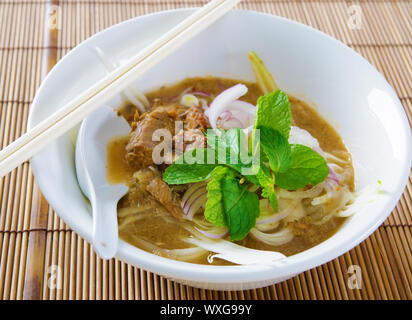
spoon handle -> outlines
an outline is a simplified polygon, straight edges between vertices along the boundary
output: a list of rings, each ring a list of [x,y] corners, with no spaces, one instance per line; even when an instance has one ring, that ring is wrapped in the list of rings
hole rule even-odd
[[[93,205],[93,243],[94,249],[101,259],[110,259],[114,257],[116,253],[118,244],[118,234],[117,211],[117,201],[105,201],[105,199],[98,199]]]

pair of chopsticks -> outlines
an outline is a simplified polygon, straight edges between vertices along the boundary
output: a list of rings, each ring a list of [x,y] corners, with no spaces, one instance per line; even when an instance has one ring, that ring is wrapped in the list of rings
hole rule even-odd
[[[94,85],[85,91],[9,145],[0,152],[0,177],[5,175],[19,165],[33,156],[49,143],[69,130],[104,103],[123,90],[130,84],[192,38],[231,10],[241,0],[212,0],[140,52],[126,63],[117,68]]]

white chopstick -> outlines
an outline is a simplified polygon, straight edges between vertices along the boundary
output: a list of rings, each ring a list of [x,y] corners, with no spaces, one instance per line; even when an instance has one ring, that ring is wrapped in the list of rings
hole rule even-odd
[[[153,43],[144,49],[126,63],[120,66],[101,80],[34,127],[34,128],[9,145],[0,152],[0,178],[23,162],[29,159],[46,145],[67,131],[108,100],[123,90],[130,84],[192,38],[231,10],[241,0],[213,0],[187,18]]]

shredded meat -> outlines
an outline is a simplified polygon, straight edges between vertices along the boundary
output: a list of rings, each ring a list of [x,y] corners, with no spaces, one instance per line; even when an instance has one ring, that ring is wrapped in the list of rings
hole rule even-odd
[[[174,148],[176,155],[181,155],[183,152],[198,148],[206,148],[206,138],[202,132],[198,129],[190,129],[188,130],[180,130],[178,134],[173,137]]]
[[[129,186],[129,190],[127,194],[120,200],[121,206],[132,207],[130,206],[137,207],[143,204],[156,202],[156,200],[150,195],[146,189],[147,185],[156,177],[160,177],[160,173],[154,168],[151,167],[138,170],[133,174],[133,183]]]
[[[184,121],[185,127],[185,129],[198,129],[202,131],[206,131],[207,128],[210,128],[210,124],[201,107],[197,106],[192,106],[187,113],[187,114]]]
[[[175,217],[180,219],[182,218],[183,212],[180,204],[181,202],[179,194],[171,189],[166,183],[161,180],[159,171],[153,167],[147,167],[149,168],[139,169],[133,174],[134,182],[129,188],[129,192],[121,200],[121,206],[139,206],[143,204],[151,203],[152,207],[154,208],[161,205]]]
[[[180,199],[179,195],[172,191],[168,185],[163,181],[157,177],[150,182],[146,188],[147,191],[157,200],[176,218],[181,219],[183,215],[183,211],[180,204]]]

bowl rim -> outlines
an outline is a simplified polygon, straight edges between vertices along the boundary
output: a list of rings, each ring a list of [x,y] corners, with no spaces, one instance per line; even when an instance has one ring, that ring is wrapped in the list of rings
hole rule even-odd
[[[337,246],[333,246],[316,255],[312,255],[309,259],[298,259],[302,254],[311,250],[312,248],[288,258],[287,268],[276,268],[258,265],[238,266],[216,266],[202,265],[174,260],[158,256],[135,247],[119,239],[119,246],[116,258],[141,268],[164,276],[192,281],[212,283],[245,283],[269,280],[275,278],[290,277],[330,261],[345,253],[357,245],[375,231],[389,215],[401,197],[409,177],[410,167],[412,160],[412,151],[411,134],[407,138],[408,146],[406,146],[409,160],[409,168],[406,164],[402,171],[402,177],[396,185],[396,191],[381,209],[377,218],[365,224],[361,230],[342,241]],[[171,15],[193,11],[197,8],[180,8],[169,10],[160,11],[136,17],[126,20],[102,30],[81,42],[58,61],[42,82],[33,101],[29,114],[27,124],[28,131],[33,127],[33,115],[40,106],[38,101],[40,94],[50,79],[58,70],[60,65],[64,64],[66,59],[77,49],[85,45],[91,39],[99,37],[107,31],[136,20],[146,20],[158,15]],[[280,20],[284,23],[294,24],[315,33],[327,41],[331,41],[335,44],[355,55],[368,65],[385,84],[387,90],[396,102],[396,107],[401,113],[404,126],[409,126],[404,109],[394,90],[381,73],[368,61],[358,53],[342,42],[323,32],[305,24],[275,15],[249,10],[236,9],[229,14],[253,14]],[[49,203],[47,188],[42,182],[40,169],[30,161],[33,174],[42,192]],[[84,230],[77,224],[67,224],[77,233],[91,244],[91,230]],[[59,205],[56,205],[56,213],[64,212]],[[63,214],[65,222],[68,216]]]

